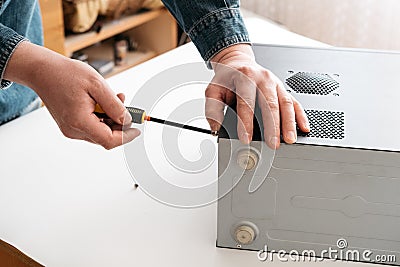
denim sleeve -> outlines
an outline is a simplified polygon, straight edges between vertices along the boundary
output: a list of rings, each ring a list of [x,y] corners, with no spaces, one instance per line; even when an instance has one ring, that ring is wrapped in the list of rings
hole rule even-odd
[[[4,72],[6,68],[6,66],[11,56],[15,49],[21,41],[26,40],[26,38],[20,35],[10,28],[5,26],[4,25],[0,23],[0,89],[6,88],[7,87],[11,85],[11,82],[3,79]]]
[[[239,9],[239,0],[162,0],[165,5],[174,16],[181,27],[189,36],[199,51],[204,60],[208,61],[219,52],[224,49],[235,44],[242,43],[250,43],[249,37]]]

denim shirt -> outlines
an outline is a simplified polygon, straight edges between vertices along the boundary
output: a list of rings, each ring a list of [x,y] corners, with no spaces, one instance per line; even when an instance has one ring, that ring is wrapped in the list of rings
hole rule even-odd
[[[165,5],[174,16],[181,27],[189,36],[205,61],[209,61],[212,57],[225,48],[238,43],[250,43],[249,37],[239,9],[240,1],[236,0],[162,0]]]
[[[40,102],[35,92],[28,88],[15,83],[13,84],[3,79],[4,71],[10,57],[17,46],[22,41],[28,39],[33,43],[39,44],[43,43],[41,19],[38,2],[34,0],[16,1],[18,0],[0,0],[0,83],[0,88],[5,90],[0,90],[0,125],[8,121],[24,114],[40,106]]]
[[[174,16],[181,27],[189,36],[205,61],[209,61],[212,57],[225,48],[238,43],[249,43],[250,41],[239,8],[239,0],[162,0],[165,5]],[[9,59],[13,52],[20,42],[27,39],[36,44],[42,44],[43,40],[42,35],[42,28],[39,7],[37,0],[14,1],[10,0],[0,0],[0,89],[5,89],[0,91],[0,124],[19,116],[28,110],[37,97],[33,91],[27,88],[17,84],[12,84],[2,78]]]

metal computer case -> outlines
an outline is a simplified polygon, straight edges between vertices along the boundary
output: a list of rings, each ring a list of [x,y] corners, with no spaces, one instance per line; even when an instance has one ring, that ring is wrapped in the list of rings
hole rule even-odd
[[[252,163],[249,170],[240,164],[242,144],[237,138],[236,129],[237,118],[234,110],[228,109],[218,143],[219,156],[219,186],[217,247],[262,251],[267,244],[269,250],[301,251],[314,250],[317,255],[330,247],[338,249],[337,240],[346,242],[340,250],[372,251],[371,262],[375,255],[395,255],[396,260],[387,264],[400,265],[400,121],[399,116],[400,82],[400,53],[291,47],[263,45],[253,45],[258,63],[269,69],[283,81],[287,90],[301,102],[311,122],[311,133],[300,137],[295,145],[283,145],[276,151],[270,169],[268,163],[271,153],[267,150],[265,159],[260,156],[267,146],[263,145],[263,126],[255,120],[255,133],[247,161]],[[266,179],[254,193],[249,188],[253,175],[259,180]]]

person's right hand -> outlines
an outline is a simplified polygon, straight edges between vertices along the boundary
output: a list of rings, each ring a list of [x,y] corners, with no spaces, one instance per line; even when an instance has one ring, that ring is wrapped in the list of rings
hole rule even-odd
[[[130,129],[122,130],[121,125],[131,125],[131,117],[123,105],[124,95],[115,95],[104,79],[93,68],[86,64],[60,55],[45,48],[24,41],[17,46],[8,64],[4,74],[4,78],[30,87],[40,96],[64,135],[70,138],[84,140],[101,145],[106,149],[110,149],[131,141],[141,133],[138,129]],[[110,127],[97,117],[94,113],[96,103],[98,103],[106,113],[119,127]]]

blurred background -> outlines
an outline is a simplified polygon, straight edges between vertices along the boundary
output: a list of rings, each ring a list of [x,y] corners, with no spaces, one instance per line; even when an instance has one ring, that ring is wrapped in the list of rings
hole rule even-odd
[[[243,8],[251,11],[274,21],[292,31],[305,36],[336,46],[391,50],[400,50],[400,0],[242,0],[241,4]]]
[[[161,0],[39,0],[41,5],[45,40],[45,46],[64,55],[86,62],[92,66],[105,77],[110,77],[120,72],[137,65],[189,41],[187,37],[177,25],[174,19],[163,6]],[[258,33],[254,40],[272,40],[274,35],[283,32],[276,24],[298,34],[335,46],[345,47],[390,50],[400,50],[400,0],[241,0],[241,7],[250,31]]]

